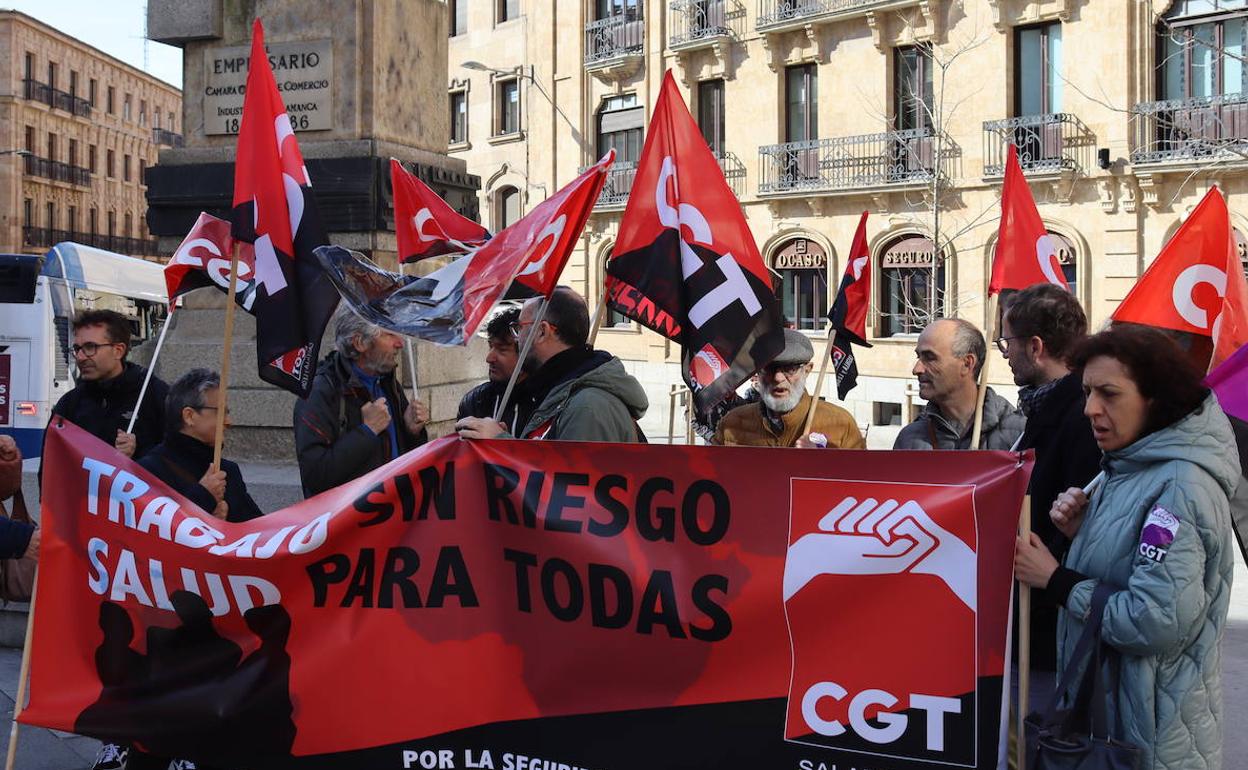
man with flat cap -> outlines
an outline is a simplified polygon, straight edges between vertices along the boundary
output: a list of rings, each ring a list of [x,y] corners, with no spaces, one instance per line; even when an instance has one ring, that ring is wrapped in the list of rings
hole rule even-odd
[[[806,380],[813,368],[814,351],[810,340],[798,331],[786,328],[784,350],[758,373],[761,401],[740,406],[726,414],[717,427],[714,443],[720,445],[772,447],[823,446],[834,448],[865,449],[865,441],[851,414],[841,407],[814,398],[806,392]],[[809,412],[814,408],[815,414],[810,433],[802,436]]]

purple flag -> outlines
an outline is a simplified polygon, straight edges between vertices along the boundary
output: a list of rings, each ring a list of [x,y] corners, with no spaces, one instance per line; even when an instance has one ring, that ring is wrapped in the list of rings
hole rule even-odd
[[[1207,375],[1204,383],[1214,391],[1221,407],[1225,413],[1241,420],[1248,421],[1248,345],[1241,347],[1225,361]]]

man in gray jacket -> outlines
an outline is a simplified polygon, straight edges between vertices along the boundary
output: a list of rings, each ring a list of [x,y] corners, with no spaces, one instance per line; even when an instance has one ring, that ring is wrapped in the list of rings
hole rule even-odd
[[[919,417],[901,430],[894,443],[894,449],[969,449],[977,401],[977,383],[987,352],[984,336],[973,324],[961,319],[939,319],[928,325],[920,335],[916,347],[916,362],[912,370],[919,383],[919,395],[928,402]],[[985,400],[979,449],[1006,450],[1011,448],[1024,430],[1025,418],[1005,399],[988,387]]]
[[[536,318],[542,299],[534,298],[525,303],[516,326],[516,339],[522,350],[531,336],[530,349],[522,365],[528,376],[522,388],[511,396],[516,399],[519,430],[515,437],[536,439],[630,443],[645,440],[636,422],[648,408],[646,393],[636,379],[627,373],[619,359],[604,351],[595,350],[588,345],[589,317],[585,300],[568,287],[558,287],[551,297],[541,320]],[[466,417],[457,422],[456,429],[464,438],[512,437],[504,425],[489,418]]]

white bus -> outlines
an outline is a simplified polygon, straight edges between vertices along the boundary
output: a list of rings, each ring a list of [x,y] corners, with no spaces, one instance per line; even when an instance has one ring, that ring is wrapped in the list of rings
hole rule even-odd
[[[81,309],[111,309],[130,319],[133,348],[157,335],[167,315],[167,296],[162,265],[74,243],[62,242],[43,255],[0,255],[0,433],[15,437],[29,470],[38,465],[44,432],[53,405],[74,386],[71,317]]]

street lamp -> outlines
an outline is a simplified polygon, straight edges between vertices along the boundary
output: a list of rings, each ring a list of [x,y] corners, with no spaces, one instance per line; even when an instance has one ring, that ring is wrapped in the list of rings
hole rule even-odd
[[[584,156],[592,160],[592,148],[587,146],[582,135],[575,124],[568,117],[554,100],[534,74],[532,65],[529,66],[529,71],[525,73],[523,65],[518,65],[512,69],[504,69],[492,67],[475,60],[471,60],[461,63],[462,68],[471,70],[485,72],[495,75],[520,77],[528,79],[551,105],[569,127],[573,139],[581,150]]]

